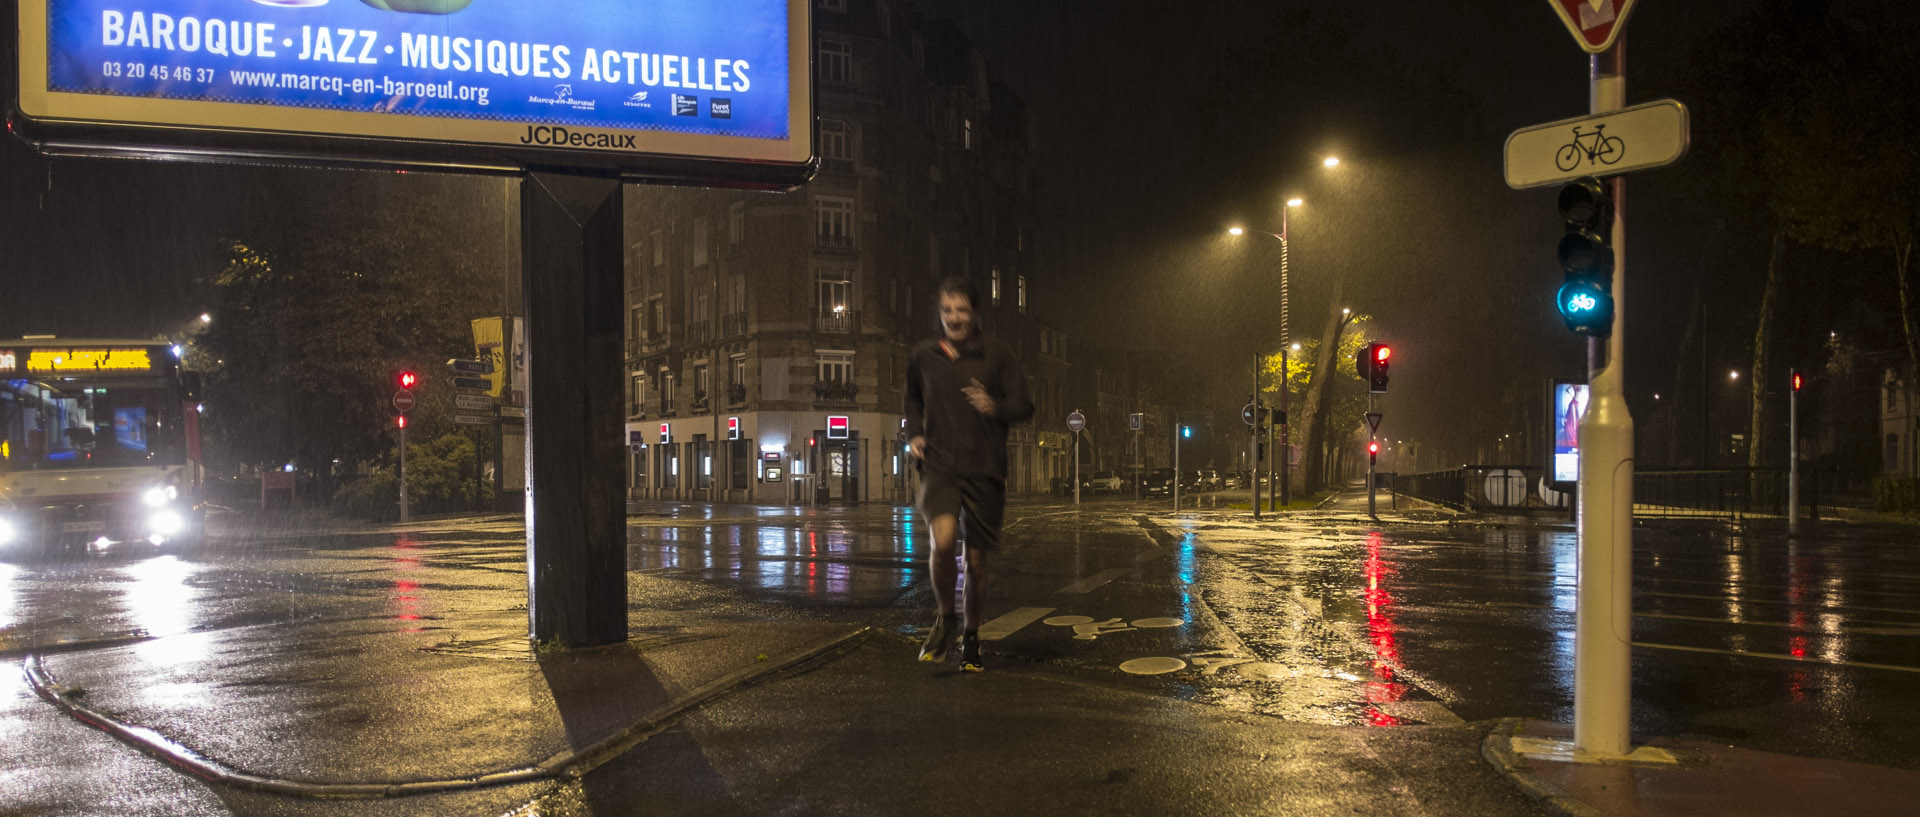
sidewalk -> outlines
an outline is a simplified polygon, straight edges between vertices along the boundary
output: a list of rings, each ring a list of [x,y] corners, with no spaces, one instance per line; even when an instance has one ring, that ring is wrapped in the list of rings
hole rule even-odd
[[[28,654],[22,663],[34,693],[75,718],[205,781],[304,798],[388,797],[556,779],[588,768],[629,747],[658,725],[712,698],[863,637],[866,627],[804,622],[699,623],[682,614],[633,612],[626,644],[566,652],[538,650],[527,641],[525,612],[506,611],[436,620],[431,630],[390,616],[319,619],[196,632],[83,651]]]
[[[1910,808],[1920,788],[1920,772],[1838,761],[1795,757],[1687,740],[1656,738],[1636,748],[1626,761],[1593,762],[1573,749],[1570,725],[1514,720],[1489,733],[1482,750],[1487,760],[1535,798],[1561,814],[1576,817],[1749,817],[1753,815],[1843,815],[1880,813]]]

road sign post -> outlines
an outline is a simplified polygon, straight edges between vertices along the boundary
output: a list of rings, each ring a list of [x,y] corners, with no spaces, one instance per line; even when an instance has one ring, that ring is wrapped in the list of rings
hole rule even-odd
[[[1579,580],[1577,592],[1575,692],[1575,747],[1596,755],[1622,756],[1630,750],[1631,677],[1631,551],[1634,424],[1623,392],[1627,321],[1624,177],[1616,175],[1609,179],[1615,216],[1612,223],[1614,328],[1609,337],[1589,339],[1590,404],[1577,429],[1581,446],[1578,522]],[[1624,101],[1624,46],[1617,46],[1604,56],[1590,59],[1592,113],[1600,115],[1622,110]]]
[[[1076,506],[1081,503],[1080,455],[1079,457],[1080,434],[1085,425],[1085,417],[1078,409],[1068,414],[1067,425],[1073,435],[1073,467],[1071,471],[1074,501]]]

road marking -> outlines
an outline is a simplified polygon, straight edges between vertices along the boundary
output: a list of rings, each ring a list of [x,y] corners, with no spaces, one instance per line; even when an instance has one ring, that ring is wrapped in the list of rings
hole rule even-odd
[[[1126,575],[1130,570],[1122,568],[1112,568],[1082,579],[1055,591],[1059,593],[1087,593],[1108,583],[1119,576]]]
[[[1881,669],[1920,673],[1920,667],[1905,666],[1853,661],[1837,661],[1811,657],[1797,658],[1792,655],[1698,647],[1642,642],[1631,642],[1631,646],[1649,648],[1772,659],[1801,663]]]
[[[1119,665],[1119,669],[1130,674],[1143,675],[1159,675],[1178,671],[1187,668],[1187,662],[1176,658],[1166,657],[1149,657],[1129,660]]]
[[[979,630],[979,635],[982,641],[997,641],[1005,638],[1051,613],[1056,608],[1020,607],[985,623]]]

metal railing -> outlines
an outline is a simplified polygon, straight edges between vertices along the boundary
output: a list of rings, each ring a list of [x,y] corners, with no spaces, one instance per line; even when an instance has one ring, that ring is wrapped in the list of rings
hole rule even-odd
[[[726,315],[722,317],[721,326],[721,337],[733,337],[744,336],[747,332],[747,315],[744,311]]]
[[[852,382],[832,381],[819,381],[814,384],[815,402],[829,404],[847,404],[857,402],[859,392],[856,384]]]
[[[1635,517],[1692,517],[1737,519],[1749,516],[1787,516],[1788,473],[1783,469],[1647,469],[1635,471],[1633,491]],[[1572,496],[1552,489],[1544,469],[1509,466],[1470,466],[1443,471],[1396,476],[1393,485],[1397,493],[1464,511],[1488,512],[1565,509]],[[1834,470],[1802,470],[1800,498],[1809,518],[1818,519],[1823,496],[1831,497],[1839,476]]]
[[[708,343],[714,339],[712,331],[712,323],[708,321],[696,321],[685,324],[685,343],[689,345],[698,345]]]
[[[814,327],[816,331],[824,333],[848,334],[861,332],[861,312],[851,310],[840,310],[836,311],[825,310],[816,312],[814,320]]]

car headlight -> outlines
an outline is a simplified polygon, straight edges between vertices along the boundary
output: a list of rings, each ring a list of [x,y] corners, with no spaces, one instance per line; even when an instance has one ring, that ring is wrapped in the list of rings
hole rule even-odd
[[[155,534],[166,537],[172,536],[180,532],[185,526],[184,520],[179,513],[171,510],[164,510],[151,515],[148,520],[148,528]]]
[[[16,532],[12,522],[4,517],[0,517],[0,546],[4,546],[10,544],[16,535]]]
[[[164,486],[157,486],[146,491],[141,498],[146,507],[155,508],[160,507],[177,498],[178,490],[175,485],[169,484]]]

